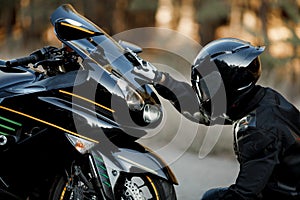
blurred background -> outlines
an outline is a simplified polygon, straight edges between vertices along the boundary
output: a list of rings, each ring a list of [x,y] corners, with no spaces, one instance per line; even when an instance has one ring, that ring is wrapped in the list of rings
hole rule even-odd
[[[48,1],[38,0],[0,0],[0,47],[1,57],[5,58],[29,52],[44,45],[59,45],[49,21],[50,14],[60,5],[64,3],[70,3],[81,13],[112,35],[130,29],[141,27],[163,27],[175,30],[194,39],[203,45],[214,39],[221,37],[237,37],[251,42],[257,45],[266,45],[267,49],[262,58],[264,69],[264,75],[268,80],[272,74],[273,85],[277,86],[289,84],[294,91],[282,90],[295,102],[298,95],[294,93],[299,90],[300,82],[298,76],[300,72],[299,62],[300,24],[300,0],[186,0],[52,0]]]
[[[49,20],[51,14],[60,4],[71,3],[77,11],[84,15],[111,35],[117,34],[130,29],[142,27],[161,27],[173,30],[194,40],[203,46],[212,40],[222,37],[236,37],[250,42],[256,45],[265,45],[266,49],[261,57],[263,73],[259,83],[275,88],[300,109],[300,52],[300,0],[166,0],[35,0],[0,0],[0,59],[8,59],[18,56],[24,56],[45,45],[60,46]],[[206,158],[203,162],[196,157],[203,145],[203,140],[208,129],[200,125],[196,125],[181,117],[168,102],[164,101],[166,121],[159,127],[158,132],[140,140],[158,152],[172,166],[181,184],[177,189],[179,199],[198,199],[205,190],[216,185],[227,185],[233,181],[238,168],[233,158],[231,126],[224,128],[213,149],[207,150],[214,159]],[[163,63],[172,67],[181,73],[189,80],[190,63],[166,52],[145,51],[141,56],[157,63]],[[195,136],[190,134],[192,129],[197,132]],[[219,155],[226,155],[223,161]],[[182,49],[189,47],[182,44]],[[205,182],[197,181],[204,178]],[[190,166],[188,171],[185,164]]]
[[[145,27],[162,27],[176,31],[189,37],[203,45],[217,38],[224,37],[237,37],[257,45],[266,45],[266,50],[261,57],[263,68],[263,76],[260,82],[275,88],[285,95],[292,102],[299,106],[300,82],[300,57],[300,0],[178,0],[47,0],[0,0],[0,59],[7,59],[17,56],[23,56],[45,45],[60,45],[56,38],[49,20],[51,13],[60,5],[66,3],[72,4],[78,12],[84,15],[111,35],[134,28]],[[231,134],[225,134],[224,138],[218,142],[216,152],[231,151]],[[165,62],[175,66],[179,64],[186,65],[185,69],[188,77],[190,63],[179,63],[168,55],[163,55]],[[203,137],[200,133],[191,146],[195,151],[199,150]],[[164,129],[161,131],[168,132],[163,136],[171,138],[175,130]],[[177,119],[171,119],[164,124],[171,124]],[[147,57],[154,59],[153,55]]]

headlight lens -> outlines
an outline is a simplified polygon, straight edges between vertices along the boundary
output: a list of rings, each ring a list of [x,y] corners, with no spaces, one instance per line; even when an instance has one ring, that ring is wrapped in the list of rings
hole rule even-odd
[[[139,93],[138,93],[125,82],[124,80],[120,79],[119,78],[118,83],[117,81],[118,85],[122,91],[125,97],[125,99],[130,110],[136,110],[141,111],[143,108],[145,104],[143,99],[140,95]]]
[[[152,123],[156,121],[160,118],[161,114],[161,110],[158,106],[147,104],[146,104],[144,108],[143,117],[144,121],[147,123]]]
[[[144,106],[144,102],[142,98],[139,94],[129,87],[128,88],[128,92],[126,97],[126,101],[128,105],[131,110],[142,110]]]
[[[117,83],[123,93],[128,106],[130,110],[135,111],[142,111],[143,120],[147,123],[151,123],[155,122],[160,119],[162,113],[160,107],[156,105],[149,104],[145,104],[144,100],[141,95],[128,85],[124,80],[120,79],[119,79]]]

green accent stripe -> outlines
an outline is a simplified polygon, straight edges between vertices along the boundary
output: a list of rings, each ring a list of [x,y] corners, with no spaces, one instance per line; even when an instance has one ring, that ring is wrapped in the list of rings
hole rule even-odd
[[[106,174],[100,173],[102,176],[108,179],[109,178]]]
[[[95,157],[96,160],[101,162],[104,163],[104,162],[101,158],[97,157]]]
[[[0,127],[4,128],[11,131],[15,131],[15,129],[4,125],[2,124],[0,124]]]
[[[99,166],[100,168],[106,171],[107,169],[103,166]]]
[[[6,133],[0,131],[1,136],[2,135],[6,135],[4,136],[10,135]]]
[[[111,185],[107,182],[102,182],[105,184],[109,187],[111,187]]]
[[[22,124],[17,122],[4,117],[0,116],[0,119],[10,123],[14,124],[18,126],[22,126]]]
[[[96,166],[100,168],[106,172],[108,170],[104,167],[106,166],[101,165],[103,164],[96,163]]]

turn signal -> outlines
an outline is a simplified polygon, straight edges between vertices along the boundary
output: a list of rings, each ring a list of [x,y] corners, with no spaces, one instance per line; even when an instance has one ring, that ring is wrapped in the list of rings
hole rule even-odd
[[[71,143],[77,150],[78,151],[83,154],[87,152],[92,148],[94,147],[95,143],[90,141],[88,141],[82,138],[77,137],[69,134],[66,134],[67,137]]]

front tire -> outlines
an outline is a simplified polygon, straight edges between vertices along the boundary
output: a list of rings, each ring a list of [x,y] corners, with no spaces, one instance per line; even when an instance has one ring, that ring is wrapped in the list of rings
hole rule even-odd
[[[116,200],[176,200],[176,195],[175,190],[173,184],[167,181],[154,176],[147,175],[143,174],[127,174],[122,176],[118,181],[117,185],[115,189]]]
[[[114,191],[116,200],[177,200],[176,195],[174,187],[172,183],[157,177],[143,174],[122,174],[118,180]],[[78,184],[78,186],[69,188],[69,183],[66,177],[61,176],[54,182],[49,200],[73,200],[78,199],[79,194],[81,200],[100,200],[98,199],[95,191],[85,191],[83,186]]]

